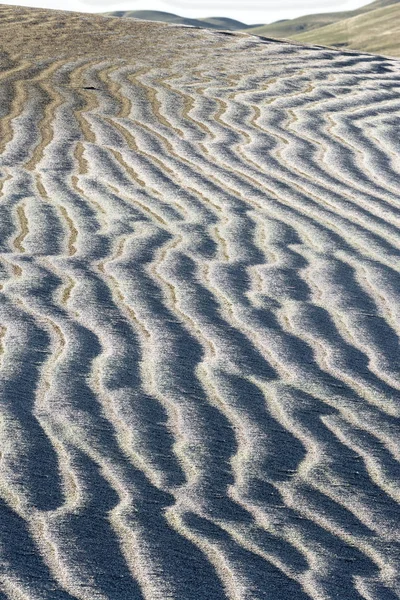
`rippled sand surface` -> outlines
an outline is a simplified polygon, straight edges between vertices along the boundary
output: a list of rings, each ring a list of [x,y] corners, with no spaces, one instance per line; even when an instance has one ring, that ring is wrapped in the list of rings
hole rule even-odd
[[[137,21],[0,6],[0,600],[394,600],[400,597],[400,301],[400,63],[394,59],[228,33]]]

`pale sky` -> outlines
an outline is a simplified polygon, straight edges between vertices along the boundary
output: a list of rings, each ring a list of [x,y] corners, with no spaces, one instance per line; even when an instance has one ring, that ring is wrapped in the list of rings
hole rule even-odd
[[[0,0],[0,4],[27,6],[85,12],[105,12],[115,10],[156,10],[178,14],[187,17],[196,18],[214,16],[221,16],[233,18],[249,24],[267,23],[286,18],[292,18],[306,14],[357,9],[373,0],[321,0],[317,2],[312,0],[201,0],[201,3],[197,3],[193,0],[28,0],[8,1]]]

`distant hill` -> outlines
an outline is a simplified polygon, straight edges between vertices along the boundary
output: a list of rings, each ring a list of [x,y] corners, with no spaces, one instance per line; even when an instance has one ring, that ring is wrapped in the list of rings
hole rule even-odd
[[[157,21],[178,24],[189,25],[197,27],[203,27],[215,29],[234,30],[246,30],[250,28],[260,27],[260,25],[249,25],[233,19],[221,17],[216,17],[193,19],[183,17],[170,13],[160,11],[144,10],[137,10],[135,11],[115,11],[104,13],[106,16],[123,17],[133,18],[153,21]]]
[[[313,44],[343,47],[351,49],[396,56],[400,56],[400,0],[377,0],[355,10],[347,11],[307,15],[295,19],[278,21],[267,25],[247,25],[239,21],[222,17],[215,17],[192,19],[166,12],[145,10],[129,11],[117,11],[106,13],[107,16],[124,17],[163,22],[234,31],[238,30],[253,34],[271,38],[287,38]]]
[[[389,6],[343,20],[333,24],[291,37],[302,42],[344,47],[351,49],[358,49],[370,52],[396,56],[400,56],[400,2]]]
[[[298,35],[315,29],[324,27],[331,24],[385,7],[399,3],[400,0],[378,0],[352,11],[347,11],[306,15],[295,19],[278,21],[270,24],[252,27],[246,27],[246,32],[267,37],[278,38],[293,38]]]

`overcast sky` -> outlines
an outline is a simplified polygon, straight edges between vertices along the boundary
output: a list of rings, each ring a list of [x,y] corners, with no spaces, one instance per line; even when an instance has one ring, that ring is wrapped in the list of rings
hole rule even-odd
[[[355,9],[368,3],[373,0],[318,0],[318,2],[310,0],[202,0],[198,3],[193,0],[28,0],[8,1],[0,0],[0,4],[9,4],[23,6],[32,6],[86,12],[102,12],[116,10],[156,10],[175,13],[187,17],[195,17],[222,16],[237,19],[246,23],[269,23],[280,19],[297,17],[305,14]]]

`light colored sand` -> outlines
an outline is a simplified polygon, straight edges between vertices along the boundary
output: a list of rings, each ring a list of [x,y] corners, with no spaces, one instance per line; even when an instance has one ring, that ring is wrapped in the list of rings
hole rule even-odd
[[[399,457],[400,377],[399,348],[400,316],[400,166],[399,153],[400,63],[387,58],[152,23],[0,7],[1,71],[0,330],[0,599],[18,600],[332,600],[393,600],[400,597]]]

